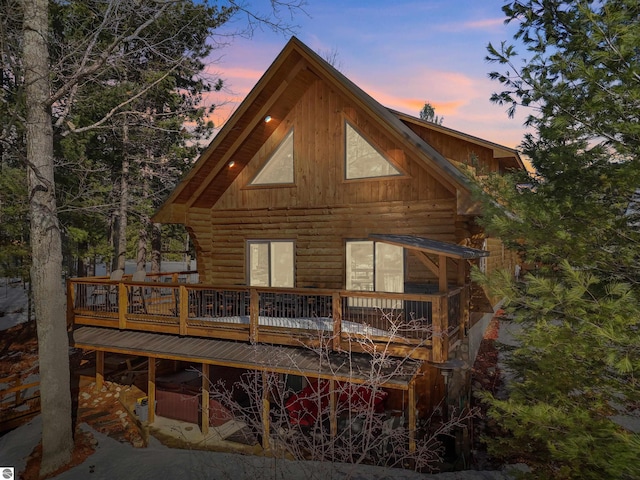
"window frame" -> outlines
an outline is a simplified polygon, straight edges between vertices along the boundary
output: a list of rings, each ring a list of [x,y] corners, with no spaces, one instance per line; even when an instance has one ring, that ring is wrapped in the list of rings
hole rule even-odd
[[[265,162],[257,172],[253,176],[246,186],[250,188],[268,188],[276,186],[292,186],[296,184],[295,165],[295,142],[294,129],[292,126],[285,134],[277,145],[268,156]],[[291,163],[292,173],[292,181],[282,182],[254,183],[265,170],[274,157],[289,139],[291,137],[291,152],[292,158]]]
[[[379,148],[368,136],[355,126],[355,124],[346,118],[344,118],[343,127],[343,180],[349,182],[396,179],[406,177],[406,173]],[[384,160],[398,173],[393,174],[367,176],[349,177],[348,174],[349,167],[348,156],[348,129],[349,127],[379,155]]]
[[[292,239],[246,239],[246,271],[247,285],[250,286],[274,288],[295,288],[296,280],[296,242]],[[273,245],[278,244],[291,244],[291,286],[274,286],[273,257]],[[252,284],[252,252],[251,245],[267,245],[267,263],[268,285],[260,285]]]
[[[404,293],[406,278],[406,250],[402,247],[390,244],[389,243],[366,239],[347,239],[345,242],[345,289],[351,292],[367,291],[371,292],[394,293]],[[355,243],[368,243],[372,244],[372,274],[371,278],[372,290],[356,290],[349,288],[350,278],[347,274],[350,272],[349,245]],[[379,264],[377,259],[378,253],[377,245],[379,244],[401,249],[402,258],[400,263],[401,269],[401,291],[390,291],[377,289],[378,278],[379,274]]]

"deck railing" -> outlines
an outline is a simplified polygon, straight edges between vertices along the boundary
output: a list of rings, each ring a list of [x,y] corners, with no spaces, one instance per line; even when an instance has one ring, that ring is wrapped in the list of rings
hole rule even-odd
[[[441,294],[411,294],[319,289],[315,288],[283,289],[236,286],[212,286],[188,283],[197,274],[183,272],[156,275],[143,282],[133,282],[129,277],[115,283],[106,277],[76,278],[68,280],[68,320],[77,325],[88,325],[206,337],[290,345],[319,342],[322,338],[336,349],[364,348],[364,344],[394,346],[390,351],[402,355],[409,351],[416,357],[439,362],[446,361],[450,340],[460,337],[465,320],[468,287],[458,287]]]

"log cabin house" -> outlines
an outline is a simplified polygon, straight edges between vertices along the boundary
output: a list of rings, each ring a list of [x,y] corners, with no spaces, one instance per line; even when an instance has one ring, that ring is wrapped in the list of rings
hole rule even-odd
[[[487,238],[475,220],[483,213],[472,197],[470,175],[524,168],[517,151],[385,108],[297,39],[293,37],[153,218],[155,222],[181,224],[187,228],[197,253],[197,273],[148,275],[143,279],[75,278],[68,282],[68,307],[74,347],[97,351],[96,381],[102,381],[105,354],[123,354],[148,358],[147,396],[151,423],[167,401],[156,377],[159,365],[196,365],[203,376],[193,411],[184,417],[199,422],[202,433],[238,414],[224,402],[232,397],[213,392],[211,385],[227,378],[229,391],[245,373],[255,373],[262,382],[257,394],[258,437],[263,450],[273,449],[275,409],[286,413],[277,420],[290,426],[326,426],[327,439],[339,437],[356,413],[367,409],[401,420],[394,422],[406,431],[406,452],[419,450],[420,427],[437,413],[446,417],[449,405],[465,399],[464,387],[453,396],[446,375],[463,364],[473,321],[495,307],[470,281],[470,267],[475,264],[486,270],[515,267],[515,258],[497,239]],[[273,377],[285,387],[284,393],[274,394]],[[223,411],[222,419],[212,418],[212,410]],[[171,416],[171,409],[163,408],[161,414]]]

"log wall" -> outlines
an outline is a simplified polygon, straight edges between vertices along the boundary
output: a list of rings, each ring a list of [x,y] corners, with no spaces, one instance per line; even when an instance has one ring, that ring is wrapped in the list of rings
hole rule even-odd
[[[386,135],[355,105],[320,81],[316,81],[310,88],[211,210],[190,208],[188,215],[188,228],[196,238],[201,281],[213,284],[247,284],[245,251],[247,239],[290,239],[296,242],[296,287],[345,288],[345,239],[365,239],[371,233],[385,233],[412,234],[449,242],[458,242],[460,230],[456,225],[456,202],[452,187],[443,182],[428,166],[406,154],[400,142]],[[346,119],[404,173],[399,177],[358,180],[344,180],[344,132]],[[294,133],[294,153],[295,185],[249,186],[251,181],[264,165],[284,137],[293,127]],[[407,255],[407,277],[411,282],[431,275],[421,263]]]

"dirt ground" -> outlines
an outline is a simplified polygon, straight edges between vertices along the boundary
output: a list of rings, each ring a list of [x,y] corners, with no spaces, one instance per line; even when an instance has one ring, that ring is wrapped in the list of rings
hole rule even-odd
[[[75,447],[71,463],[48,477],[49,478],[85,461],[95,450],[96,442],[90,434],[81,430],[78,425],[85,423],[98,431],[122,442],[129,442],[135,447],[143,447],[144,443],[139,431],[118,399],[128,388],[107,381],[101,391],[96,391],[95,383],[81,382],[76,376],[72,380],[72,397],[75,431],[74,437]],[[2,332],[0,339],[0,379],[19,374],[24,380],[38,374],[38,358],[36,334],[34,322],[17,325]],[[41,444],[31,453],[25,472],[19,472],[19,477],[25,480],[38,479],[41,456]],[[74,351],[69,359],[73,370],[79,368],[85,361],[81,351]]]

